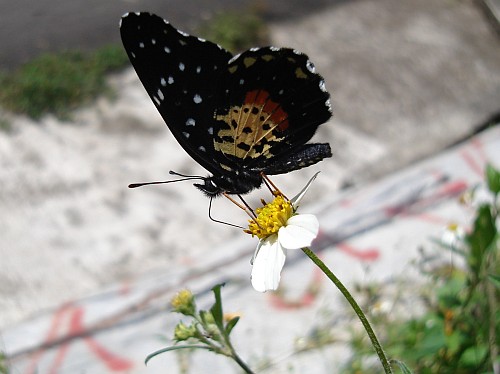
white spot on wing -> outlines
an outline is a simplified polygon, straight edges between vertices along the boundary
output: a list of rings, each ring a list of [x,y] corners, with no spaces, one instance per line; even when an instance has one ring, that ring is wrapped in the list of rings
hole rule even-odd
[[[190,134],[187,132],[183,132],[182,134],[187,138],[189,138]]]
[[[157,93],[160,100],[162,101],[164,100],[164,96],[162,91],[159,89],[158,89]]]
[[[311,73],[315,73],[315,67],[313,63],[309,60],[307,60],[306,65],[306,67]]]
[[[153,96],[153,98],[157,105],[160,105],[160,100],[155,96]]]
[[[165,79],[162,77],[160,81],[160,82],[162,86],[166,86],[166,84],[167,84]]]
[[[331,104],[330,99],[326,99],[328,100],[325,103],[325,104],[327,107],[330,113],[332,113],[333,112]]]
[[[241,54],[238,54],[234,56],[228,61],[228,64],[230,64],[236,60]]]
[[[184,71],[185,67],[185,66],[181,61],[179,64],[179,70]]]
[[[166,53],[170,53],[171,51],[169,47],[165,46],[164,49],[164,50]]]
[[[209,127],[208,129],[208,133],[211,135],[213,135],[213,127]]]
[[[199,146],[198,149],[203,152],[207,151],[205,150],[207,149],[203,146]]]
[[[201,103],[202,101],[202,99],[200,95],[196,94],[193,98],[193,101],[197,104]]]
[[[201,66],[197,66],[196,70],[196,74],[197,72],[199,74],[201,71]]]
[[[144,48],[144,43],[142,42],[140,42],[139,45],[140,48]]]
[[[168,79],[168,84],[173,84],[174,82],[174,78],[171,76],[169,76]]]
[[[325,83],[324,80],[321,80],[319,84],[319,86],[321,90],[321,91],[326,92],[327,92],[326,89]]]
[[[156,44],[156,40],[154,39],[155,38],[151,39],[152,44],[155,45]]]
[[[186,122],[186,126],[195,126],[195,120],[192,118],[188,118]]]

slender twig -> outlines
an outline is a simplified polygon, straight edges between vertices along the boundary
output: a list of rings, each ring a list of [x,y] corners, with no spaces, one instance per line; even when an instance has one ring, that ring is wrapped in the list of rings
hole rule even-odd
[[[230,346],[232,356],[231,356],[236,362],[246,373],[250,374],[254,374],[254,373],[247,365],[237,354],[235,350],[234,350],[232,346]]]
[[[386,374],[392,374],[393,372],[389,362],[370,324],[362,310],[349,292],[339,279],[334,275],[321,259],[320,259],[308,248],[302,248],[303,252],[311,259],[336,286],[346,299],[354,310],[364,327],[379,358]]]
[[[225,342],[226,347],[229,349],[229,357],[233,358],[236,363],[248,374],[254,374],[254,373],[248,366],[239,356],[233,346],[230,340],[229,334],[225,331],[224,331],[219,328],[219,330],[222,335]]]

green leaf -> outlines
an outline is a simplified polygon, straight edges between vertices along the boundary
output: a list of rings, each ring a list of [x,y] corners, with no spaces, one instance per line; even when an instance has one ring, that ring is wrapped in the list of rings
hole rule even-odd
[[[222,333],[224,331],[223,320],[223,311],[221,297],[221,287],[225,284],[218,284],[212,288],[215,298],[215,302],[213,306],[211,307],[210,311],[214,319],[214,321],[217,326]]]
[[[399,360],[393,359],[390,360],[391,364],[396,364],[399,368],[403,374],[413,374],[413,372],[409,369],[405,363]]]
[[[446,341],[444,331],[444,326],[442,320],[433,318],[426,320],[426,325],[432,325],[430,326],[425,326],[423,333],[423,337],[421,341],[414,347],[414,352],[418,358],[423,358],[430,355],[436,355],[441,348],[445,347]]]
[[[461,332],[459,331],[453,331],[450,335],[446,335],[445,340],[446,338],[446,343],[447,349],[449,354],[454,354],[460,350],[461,348],[461,344],[463,343],[464,339]]]
[[[479,345],[481,346],[476,346],[467,348],[461,356],[459,360],[460,365],[469,368],[476,368],[480,366],[482,361],[484,360],[488,352],[488,348],[483,345]]]
[[[225,328],[226,332],[227,335],[229,336],[232,330],[238,322],[240,318],[241,317],[234,317],[227,323]]]
[[[468,261],[470,267],[477,273],[482,263],[483,257],[485,253],[494,240],[496,235],[495,221],[491,211],[491,207],[485,203],[478,208],[477,214],[471,234],[467,236],[467,241],[471,248],[471,252]]]
[[[486,179],[488,187],[493,194],[497,195],[500,193],[500,171],[495,169],[494,167],[489,164],[487,165],[486,166]]]
[[[500,288],[500,277],[499,275],[495,275],[491,274],[489,275],[488,276],[489,280],[494,284],[496,288]]]

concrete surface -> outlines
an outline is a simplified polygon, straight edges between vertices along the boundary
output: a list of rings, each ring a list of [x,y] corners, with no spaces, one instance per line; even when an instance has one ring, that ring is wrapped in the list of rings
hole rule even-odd
[[[175,143],[132,70],[109,78],[118,93],[116,100],[99,99],[95,105],[78,111],[71,122],[61,122],[48,115],[38,123],[2,112],[0,116],[12,124],[12,133],[0,133],[0,212],[0,327],[4,346],[17,370],[28,373],[39,367],[41,373],[108,372],[143,372],[140,360],[160,343],[154,336],[159,330],[168,331],[177,320],[165,314],[165,303],[180,286],[190,286],[203,295],[217,280],[231,280],[225,291],[230,295],[228,309],[240,309],[249,319],[242,326],[244,355],[275,358],[290,353],[289,345],[278,351],[272,349],[312,326],[317,310],[302,308],[284,319],[287,329],[276,337],[283,340],[260,342],[274,319],[256,319],[275,309],[266,305],[274,296],[257,294],[250,289],[248,257],[256,243],[236,230],[208,221],[206,199],[188,183],[130,191],[125,187],[131,182],[164,179],[170,169],[190,174],[204,173]],[[334,118],[320,129],[317,139],[332,142],[334,157],[313,167],[274,179],[284,191],[293,194],[315,171],[323,171],[312,191],[311,211],[317,212],[329,240],[321,246],[334,265],[350,258],[355,264],[336,268],[347,281],[375,279],[363,264],[376,252],[360,252],[355,248],[375,247],[400,263],[409,260],[425,235],[438,233],[448,218],[456,217],[455,196],[479,180],[485,160],[498,161],[498,132],[497,128],[468,143],[450,158],[432,158],[446,148],[479,130],[500,111],[500,42],[481,11],[471,1],[409,0],[363,0],[340,2],[310,10],[304,17],[289,20],[275,19],[270,26],[274,45],[292,46],[309,54],[333,95]],[[408,222],[399,214],[389,218],[381,214],[389,208],[407,214],[441,208],[437,200],[452,211],[431,211],[437,223]],[[244,214],[220,199],[215,203],[214,215],[230,222],[245,224]],[[374,185],[376,179],[426,157],[437,164],[400,172]],[[50,20],[69,17],[63,6],[45,10]],[[299,256],[289,259],[290,271],[299,272],[306,263]],[[393,276],[393,262],[380,261],[379,275]],[[304,288],[286,281],[287,290],[298,296]],[[419,205],[410,205],[426,191],[432,194]],[[144,3],[129,3],[126,10],[143,9]],[[84,339],[63,338],[69,332],[88,337]],[[357,189],[339,193],[341,186],[354,185]],[[248,199],[253,205],[262,194],[256,193]]]
[[[5,350],[16,373],[114,373],[180,373],[178,357],[173,352],[160,355],[146,367],[142,361],[148,354],[166,346],[180,317],[168,313],[168,302],[178,290],[188,287],[196,294],[199,308],[207,310],[214,301],[210,289],[216,283],[227,283],[222,292],[226,312],[241,314],[242,319],[235,329],[234,341],[239,353],[253,368],[265,361],[273,364],[265,373],[333,373],[349,354],[343,342],[348,335],[348,326],[359,330],[359,324],[336,290],[301,251],[290,251],[282,275],[281,292],[261,294],[253,290],[249,283],[250,261],[256,242],[243,235],[233,240],[212,247],[209,254],[195,258],[188,267],[172,262],[160,273],[117,285],[90,297],[72,301],[3,331]],[[500,160],[500,127],[497,126],[446,152],[361,188],[317,200],[313,191],[306,199],[312,203],[300,209],[304,213],[316,213],[320,222],[320,234],[311,247],[351,290],[354,283],[398,284],[390,294],[383,287],[379,304],[368,307],[381,313],[411,316],[422,312],[422,308],[412,294],[423,279],[412,262],[422,260],[420,250],[424,249],[428,257],[458,264],[461,259],[431,243],[430,238],[445,240],[446,224],[455,223],[466,229],[473,221],[473,208],[460,205],[458,197],[475,186],[477,196],[484,196],[485,187],[482,183],[485,163]],[[190,373],[238,373],[237,367],[223,358],[197,351],[189,361]],[[295,352],[318,329],[329,331],[339,342],[300,354]]]

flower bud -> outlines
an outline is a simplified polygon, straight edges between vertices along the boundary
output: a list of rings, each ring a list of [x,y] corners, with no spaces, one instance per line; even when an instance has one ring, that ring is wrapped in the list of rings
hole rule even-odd
[[[185,289],[178,292],[172,299],[171,304],[175,312],[177,312],[187,316],[194,316],[196,310],[196,306],[194,297],[191,291]]]
[[[183,322],[178,322],[180,323],[176,325],[174,332],[174,340],[179,341],[183,341],[197,336],[198,334],[196,327],[192,323],[190,326],[186,326]]]

